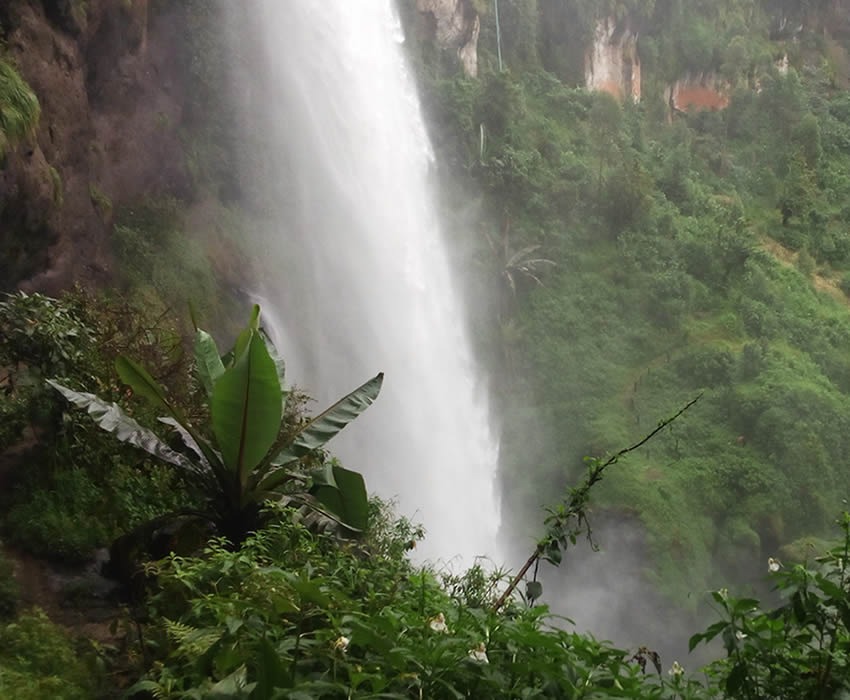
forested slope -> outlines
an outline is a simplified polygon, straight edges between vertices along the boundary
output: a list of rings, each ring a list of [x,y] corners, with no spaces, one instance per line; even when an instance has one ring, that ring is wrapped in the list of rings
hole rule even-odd
[[[850,264],[850,99],[846,90],[846,8],[841,4],[730,2],[500,3],[503,73],[498,70],[493,9],[482,7],[479,79],[455,76],[450,54],[420,43],[417,57],[444,169],[455,178],[444,200],[466,242],[478,251],[481,292],[498,324],[480,331],[500,349],[491,359],[502,409],[504,501],[508,527],[531,533],[541,505],[583,471],[582,458],[625,447],[695,395],[705,394],[696,408],[608,479],[603,500],[615,518],[634,514],[643,525],[656,562],[644,572],[680,601],[731,573],[757,581],[768,556],[805,557],[804,539],[824,535],[846,495],[850,377],[848,287]],[[622,39],[628,34],[636,42],[643,92],[636,102],[621,83],[593,92],[582,89],[594,58],[633,50]],[[687,95],[709,96],[708,102],[682,105]]]

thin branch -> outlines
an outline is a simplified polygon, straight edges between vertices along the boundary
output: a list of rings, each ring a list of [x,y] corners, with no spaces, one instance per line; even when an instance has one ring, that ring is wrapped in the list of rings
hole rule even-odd
[[[673,423],[702,398],[703,394],[701,393],[683,407],[674,415],[660,422],[657,427],[636,443],[613,454],[604,462],[597,462],[591,470],[582,486],[572,491],[568,506],[562,519],[566,521],[570,516],[579,515],[581,519],[582,508],[592,487],[602,478],[605,469],[616,463],[622,457],[640,448],[652,439],[660,432]],[[523,578],[532,564],[536,562],[544,552],[548,539],[544,539],[538,543],[534,551],[517,574],[511,581],[509,585],[496,602],[493,609],[497,611],[501,608]]]

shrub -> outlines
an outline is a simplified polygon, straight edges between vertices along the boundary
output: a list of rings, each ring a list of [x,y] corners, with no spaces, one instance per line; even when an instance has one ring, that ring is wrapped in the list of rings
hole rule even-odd
[[[19,495],[6,517],[6,527],[10,541],[28,551],[45,557],[70,563],[84,562],[90,558],[95,549],[110,543],[110,534],[103,517],[104,507],[108,507],[103,491],[82,468],[73,468],[57,472],[51,484]]]
[[[36,610],[23,615],[15,621],[0,628],[0,696],[17,700],[42,700],[47,697],[59,700],[90,700],[95,694],[98,678],[94,665],[78,655],[66,634],[47,619],[43,612]]]

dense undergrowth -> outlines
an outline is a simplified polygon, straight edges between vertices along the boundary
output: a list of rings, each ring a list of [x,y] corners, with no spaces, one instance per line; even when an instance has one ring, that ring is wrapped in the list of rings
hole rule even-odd
[[[206,531],[206,544],[165,544],[184,549],[158,560],[137,549],[122,597],[127,607],[114,610],[110,643],[87,640],[84,627],[68,629],[27,607],[28,593],[16,587],[12,574],[18,555],[0,566],[0,611],[8,621],[0,624],[0,685],[7,697],[325,698],[563,698],[567,697],[698,698],[832,698],[845,690],[850,637],[846,586],[850,517],[841,520],[845,540],[815,562],[786,568],[771,559],[781,604],[765,610],[753,599],[736,600],[725,588],[711,594],[718,622],[692,639],[692,646],[721,636],[727,655],[696,676],[685,660],[661,659],[651,648],[621,649],[570,630],[569,620],[551,616],[532,580],[502,604],[506,575],[477,565],[459,576],[417,566],[407,558],[423,532],[375,500],[365,530],[354,537],[319,528],[307,509],[269,504],[256,530],[238,545]],[[168,403],[197,423],[207,414],[203,367],[196,366],[198,381],[186,381],[184,345],[162,319],[146,326],[143,311],[77,292],[61,300],[18,294],[0,304],[2,342],[4,434],[1,450],[10,508],[2,520],[5,534],[25,552],[77,562],[140,522],[162,520],[163,511],[195,501],[203,510],[201,483],[181,469],[157,471],[152,462],[126,453],[43,388],[46,375],[108,395],[139,421],[154,417],[114,374],[112,359],[120,351],[146,358],[154,376],[167,386]],[[559,528],[560,556],[583,527],[584,498]],[[78,605],[73,591],[59,592],[61,607]]]

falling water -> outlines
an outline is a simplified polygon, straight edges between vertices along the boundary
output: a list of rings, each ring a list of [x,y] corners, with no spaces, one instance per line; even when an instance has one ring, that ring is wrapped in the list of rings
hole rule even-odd
[[[332,450],[348,466],[365,473],[370,490],[398,501],[398,511],[424,523],[428,534],[422,548],[429,558],[448,560],[459,554],[468,565],[476,554],[497,556],[498,502],[495,487],[497,444],[489,428],[486,397],[472,356],[463,306],[453,280],[429,182],[434,159],[413,80],[405,58],[402,29],[393,0],[258,0],[252,4],[264,43],[264,94],[250,103],[266,111],[266,179],[279,188],[279,210],[268,258],[278,255],[285,261],[275,277],[260,290],[291,379],[318,399],[318,409],[382,370],[386,373],[384,389],[376,404],[332,443]]]

